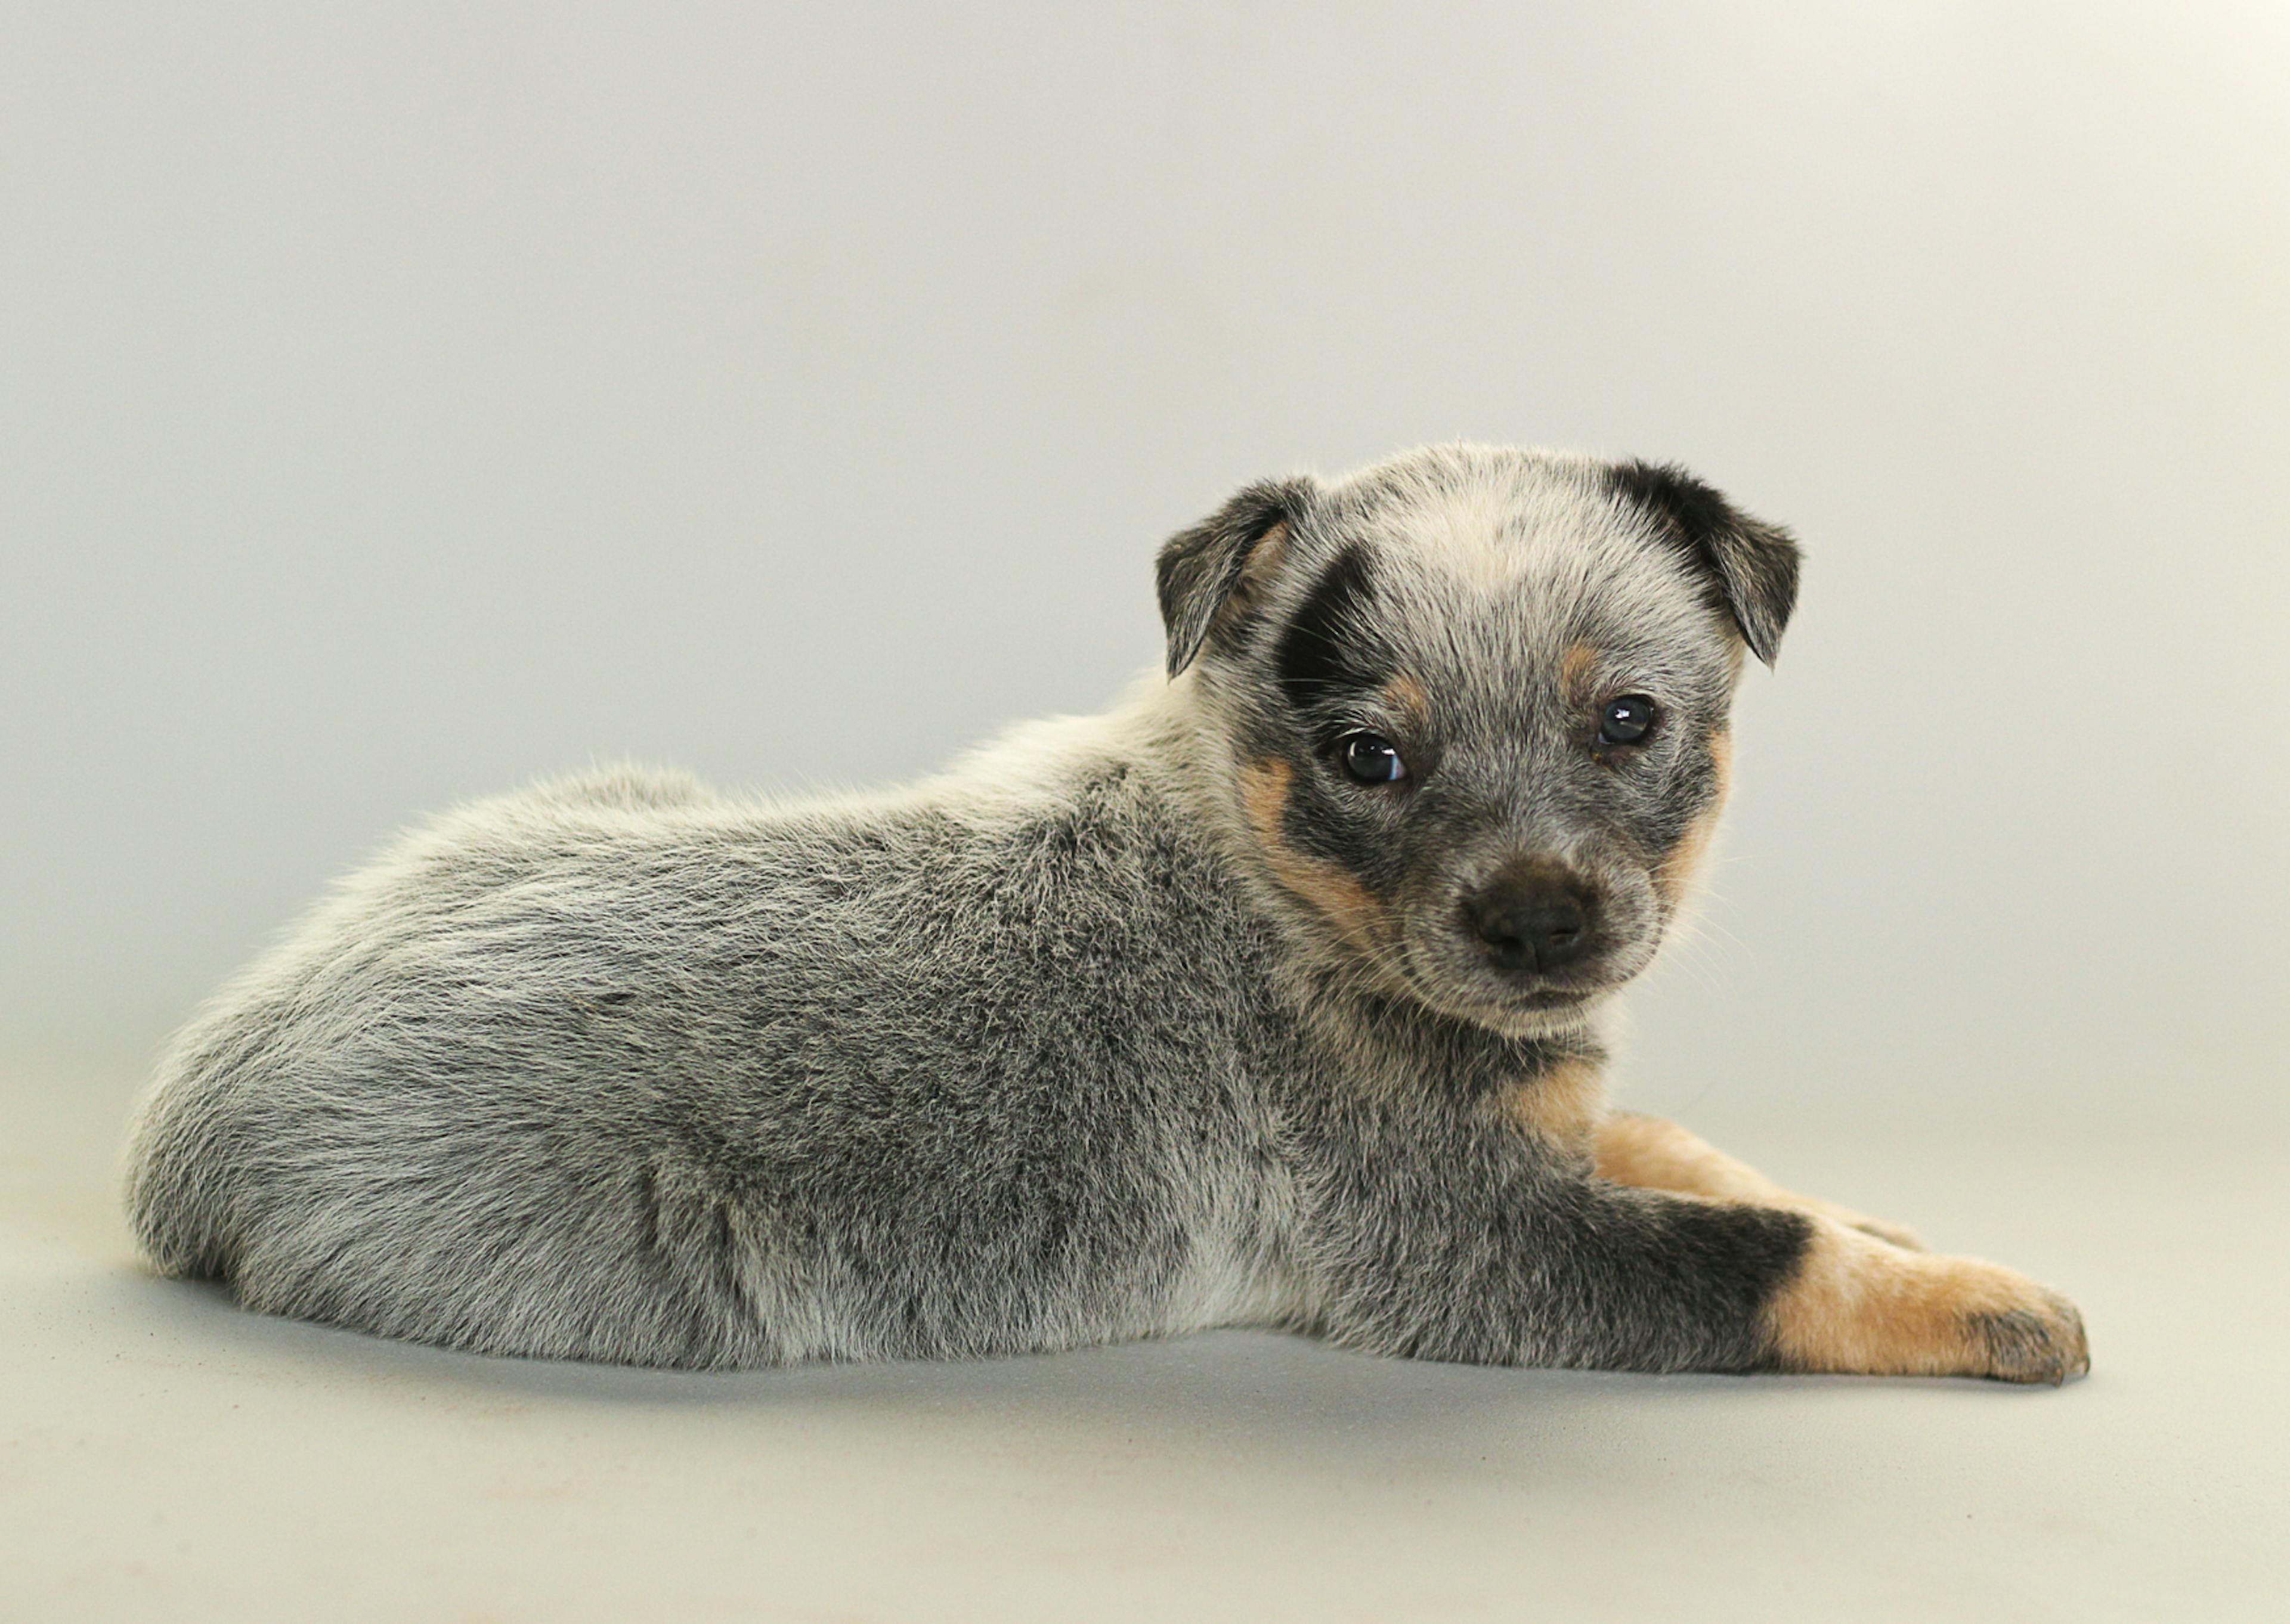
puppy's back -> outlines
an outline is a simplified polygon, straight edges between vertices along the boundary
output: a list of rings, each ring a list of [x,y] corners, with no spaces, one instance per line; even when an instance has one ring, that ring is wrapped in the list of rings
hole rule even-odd
[[[164,1273],[227,1277],[250,1307],[456,1347],[653,1364],[747,1364],[812,1355],[960,1352],[972,1326],[1033,1344],[1151,1331],[1133,1308],[1184,1270],[1198,1214],[1156,1208],[1185,1198],[1170,1146],[1199,1142],[1169,1092],[1203,1084],[1189,1059],[1201,1022],[1173,1004],[1182,973],[1198,996],[1203,882],[1125,772],[1098,765],[1027,809],[1005,796],[982,819],[955,796],[768,811],[718,802],[689,782],[615,773],[477,804],[419,832],[345,886],[187,1030],[164,1065],[132,1142],[128,1205],[147,1252]],[[962,1236],[974,1268],[957,1276],[917,1260]],[[1138,1007],[1171,1012],[1158,1052]]]

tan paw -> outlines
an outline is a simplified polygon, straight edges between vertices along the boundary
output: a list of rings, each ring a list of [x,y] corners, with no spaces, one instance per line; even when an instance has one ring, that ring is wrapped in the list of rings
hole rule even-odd
[[[1831,1220],[1816,1218],[1814,1236],[1794,1276],[1769,1306],[1768,1324],[1777,1363],[1790,1370],[1871,1374],[1978,1376],[2010,1381],[2058,1384],[2089,1370],[2087,1342],[2079,1315],[2069,1300],[2014,1271],[1979,1260],[1909,1252]]]

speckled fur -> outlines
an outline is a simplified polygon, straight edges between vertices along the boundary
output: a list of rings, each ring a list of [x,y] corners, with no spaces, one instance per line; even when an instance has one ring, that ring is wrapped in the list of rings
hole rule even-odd
[[[163,1274],[228,1279],[248,1307],[447,1347],[680,1367],[1015,1353],[1234,1324],[1286,1326],[1389,1354],[1650,1370],[1741,1370],[1814,1362],[1815,1332],[1774,1319],[1819,1255],[1828,1317],[1857,1252],[1822,1252],[1824,1216],[1616,1183],[1593,1166],[1604,1003],[1652,957],[1677,904],[1672,860],[1722,796],[1724,722],[1745,645],[1769,657],[1794,596],[1794,546],[1678,474],[1552,453],[1445,446],[1332,484],[1302,477],[1251,488],[1162,553],[1170,664],[1109,716],[1035,724],[903,792],[798,804],[724,798],[682,777],[608,772],[474,804],[428,823],[347,882],[181,1034],[141,1110],[129,1152],[128,1204],[145,1252]],[[1492,975],[1454,920],[1455,900],[1526,860],[1563,864],[1598,897],[1597,947],[1578,971],[1525,986]],[[1329,763],[1330,730],[1372,724],[1405,738],[1430,771],[1406,798],[1348,788]],[[1597,746],[1596,704],[1620,687],[1662,696],[1665,731],[1624,763]],[[1349,553],[1373,580],[1314,634],[1376,681],[1344,682],[1298,640],[1336,561]],[[2003,1373],[2062,1374],[2041,1319]],[[1982,1324],[2017,1306],[1982,1276]]]

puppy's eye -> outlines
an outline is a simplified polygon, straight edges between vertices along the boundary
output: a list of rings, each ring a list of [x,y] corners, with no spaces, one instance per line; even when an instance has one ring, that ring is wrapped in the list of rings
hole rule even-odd
[[[1386,738],[1369,732],[1359,732],[1349,735],[1341,741],[1339,756],[1346,774],[1363,784],[1390,784],[1408,778],[1407,766],[1395,746]]]
[[[1653,726],[1657,713],[1654,701],[1648,696],[1629,694],[1609,702],[1603,713],[1598,735],[1599,743],[1611,746],[1630,745],[1642,741]]]

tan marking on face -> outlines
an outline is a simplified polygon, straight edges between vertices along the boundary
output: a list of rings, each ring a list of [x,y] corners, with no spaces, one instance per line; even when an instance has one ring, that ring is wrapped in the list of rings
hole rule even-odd
[[[1429,694],[1421,681],[1410,675],[1403,673],[1388,679],[1381,692],[1383,700],[1393,711],[1406,717],[1419,729],[1428,724],[1431,713]]]
[[[1598,658],[1598,651],[1590,644],[1578,641],[1570,645],[1562,656],[1559,669],[1560,679],[1564,689],[1570,693],[1581,693]]]
[[[1655,875],[1657,885],[1672,907],[1683,900],[1706,858],[1719,823],[1731,785],[1733,752],[1730,732],[1721,728],[1709,735],[1706,743],[1715,768],[1715,796],[1707,809],[1699,814],[1658,867]]]
[[[1286,564],[1290,528],[1284,518],[1267,530],[1245,558],[1229,603],[1234,598],[1242,599],[1244,607],[1253,604]]]
[[[1635,1113],[1617,1112],[1600,1120],[1594,1147],[1598,1176],[1617,1183],[1748,1204],[1783,1207],[1816,1214],[1913,1250],[1921,1244],[1910,1229],[1816,1197],[1797,1194],[1673,1122]]]
[[[1906,1251],[1834,1222],[1816,1218],[1812,1239],[1792,1277],[1767,1306],[1766,1326],[1775,1356],[1785,1367],[1801,1372],[1904,1375],[1962,1375],[2057,1383],[2089,1369],[2088,1348],[2081,1320],[2072,1304],[2016,1272],[1978,1260]]]
[[[1384,907],[1364,885],[1336,865],[1296,851],[1287,844],[1282,825],[1293,777],[1293,767],[1285,760],[1270,756],[1245,764],[1239,772],[1243,806],[1274,877],[1345,931],[1376,942],[1385,917]]]
[[[1510,1116],[1531,1133],[1572,1154],[1589,1156],[1604,1109],[1604,1076],[1602,1067],[1589,1060],[1577,1058],[1561,1060],[1512,1089],[1506,1101]]]

